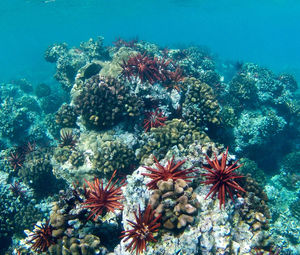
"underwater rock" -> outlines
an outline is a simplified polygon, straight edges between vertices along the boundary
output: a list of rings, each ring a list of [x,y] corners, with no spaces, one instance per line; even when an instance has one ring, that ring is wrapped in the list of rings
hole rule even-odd
[[[42,84],[38,84],[35,89],[35,93],[38,98],[40,98],[48,96],[51,94],[51,90],[50,86],[44,83],[40,83]]]

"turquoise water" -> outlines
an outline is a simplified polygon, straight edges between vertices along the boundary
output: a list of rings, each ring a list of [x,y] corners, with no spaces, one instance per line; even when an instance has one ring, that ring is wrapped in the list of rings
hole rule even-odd
[[[0,255],[57,254],[123,255],[136,254],[155,255],[212,254],[263,255],[270,254],[299,255],[300,249],[300,0],[138,0],[0,0]],[[137,249],[127,241],[126,236],[137,244]]]
[[[1,63],[0,74],[1,80],[7,80],[18,77],[29,77],[40,81],[47,80],[52,71],[50,66],[43,60],[43,52],[48,45],[57,42],[66,42],[70,45],[74,45],[89,38],[101,35],[105,37],[105,43],[109,44],[116,38],[120,36],[128,39],[134,37],[168,46],[177,45],[206,45],[223,59],[234,60],[250,61],[270,67],[276,71],[292,71],[299,77],[300,42],[299,27],[300,2],[296,0],[236,1],[232,0],[226,1],[219,0],[165,1],[127,1],[80,0],[68,1],[64,0],[48,1],[5,0],[0,2],[0,18],[1,38],[0,45]]]

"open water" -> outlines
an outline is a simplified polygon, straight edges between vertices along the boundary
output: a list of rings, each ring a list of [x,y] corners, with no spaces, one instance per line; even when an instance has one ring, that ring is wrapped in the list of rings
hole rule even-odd
[[[146,255],[159,254],[173,255],[226,254],[254,255],[273,254],[300,255],[300,247],[300,0],[0,0],[0,255],[55,254],[111,254],[118,255],[141,254],[144,249]],[[101,183],[111,182],[116,174],[120,179],[127,178],[127,185],[117,181],[107,190]],[[127,242],[119,238],[123,233],[137,244],[137,251]],[[151,209],[160,210],[163,219],[153,219]],[[182,180],[173,185],[177,173],[181,178],[194,180],[187,184]],[[148,214],[143,224],[133,223],[142,214]],[[148,189],[156,189],[156,196],[150,197]],[[175,172],[173,176],[166,164],[171,164]],[[162,181],[150,180],[156,173]],[[94,38],[88,46],[79,44]],[[237,173],[227,170],[236,167]],[[161,225],[150,225],[157,220]],[[149,200],[155,208],[147,206]],[[101,35],[105,41],[96,40]]]
[[[0,49],[0,80],[6,80],[18,77],[29,77],[41,81],[47,79],[51,73],[51,68],[43,59],[43,53],[47,45],[58,42],[66,42],[73,45],[99,35],[105,36],[105,43],[109,44],[119,36],[129,39],[135,37],[167,46],[178,45],[206,45],[215,53],[225,60],[233,60],[250,61],[270,67],[276,71],[291,71],[299,77],[300,61],[300,26],[299,22],[300,4],[297,0],[199,0],[154,0],[150,1],[142,0],[136,1],[124,0],[54,0],[1,0],[0,5],[0,28],[1,32]]]

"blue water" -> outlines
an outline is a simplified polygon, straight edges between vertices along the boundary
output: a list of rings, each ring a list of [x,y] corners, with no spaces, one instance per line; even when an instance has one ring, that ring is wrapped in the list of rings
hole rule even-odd
[[[300,77],[300,23],[299,19],[300,11],[300,1],[294,0],[269,0],[265,1],[219,0],[153,0],[149,1],[141,0],[137,1],[105,0],[42,0],[1,0],[0,5],[0,29],[1,33],[0,48],[0,81],[24,77],[37,82],[51,80],[54,66],[46,62],[43,58],[43,54],[48,45],[57,42],[66,42],[71,46],[76,45],[80,42],[101,35],[105,37],[105,43],[109,44],[119,36],[129,39],[135,37],[170,47],[174,46],[195,44],[207,46],[222,59],[233,60],[251,61],[268,67],[277,72],[286,71],[294,73],[299,81]]]

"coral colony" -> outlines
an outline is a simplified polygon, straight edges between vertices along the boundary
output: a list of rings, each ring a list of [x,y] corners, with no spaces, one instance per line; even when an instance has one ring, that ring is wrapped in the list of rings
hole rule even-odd
[[[111,46],[104,46],[102,36],[95,40],[91,39],[73,48],[64,43],[51,45],[45,52],[45,59],[56,67],[55,78],[61,88],[54,90],[46,84],[33,84],[23,79],[1,85],[0,104],[1,160],[0,189],[1,199],[0,254],[88,254],[113,254],[117,255],[142,254],[280,254],[299,254],[299,210],[299,167],[300,155],[295,149],[294,135],[289,130],[299,131],[299,99],[294,95],[298,84],[290,74],[276,75],[267,69],[251,63],[219,63],[208,50],[198,47],[190,47],[183,49],[166,49],[145,41],[117,39]],[[285,153],[273,148],[290,148]],[[266,171],[274,177],[267,179]]]

